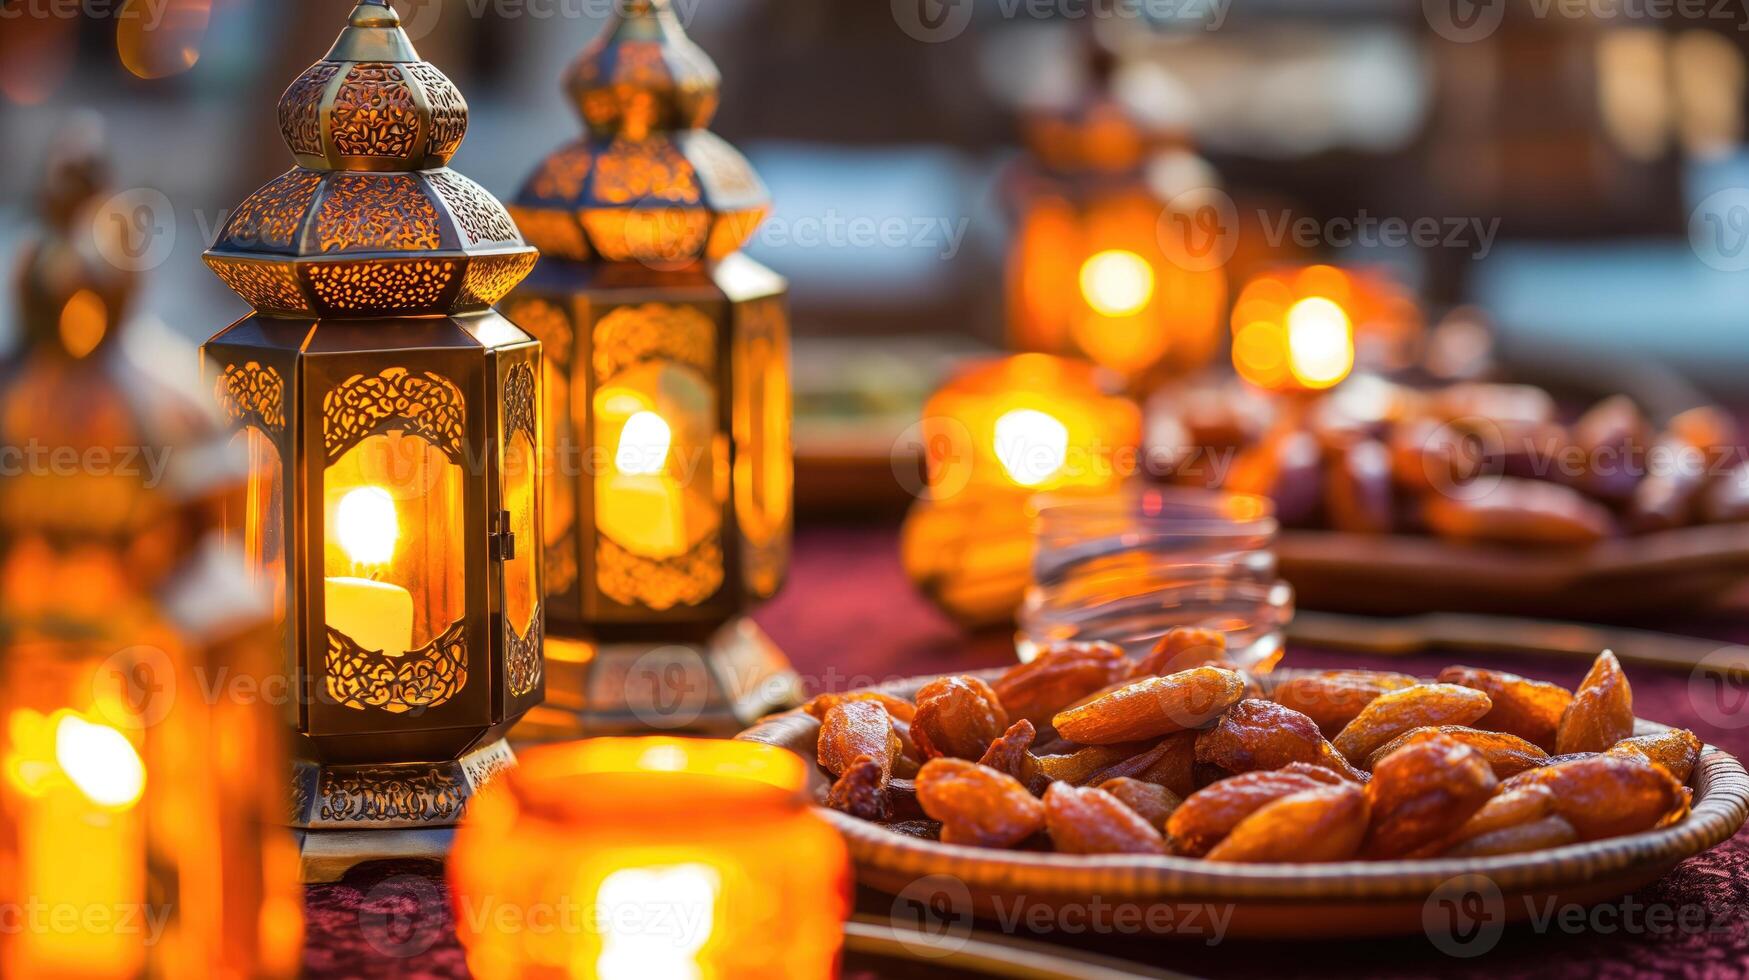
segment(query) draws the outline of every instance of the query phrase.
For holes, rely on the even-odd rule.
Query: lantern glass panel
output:
[[[569,410],[571,391],[566,369],[555,357],[547,356],[542,359],[541,373],[544,396],[541,414],[542,443],[561,465],[569,464],[571,451],[579,445]],[[575,522],[577,486],[572,474],[560,470],[543,482],[545,505],[542,524],[548,555],[567,554],[575,547],[567,543]],[[570,576],[558,576],[559,581],[548,582],[554,589],[561,589],[570,583]]]
[[[81,644],[41,644],[12,647],[3,672],[6,742],[0,805],[13,823],[9,830],[17,850],[9,856],[8,892],[54,908],[125,908],[146,900],[145,864],[138,859],[144,848],[146,815],[142,801],[147,775],[123,680],[111,677],[100,651]],[[7,975],[45,975],[89,969],[93,975],[125,975],[143,970],[145,946],[124,930],[25,929],[5,944],[0,973]]]
[[[464,558],[464,476],[462,467],[421,436],[397,429],[367,437],[338,458],[324,472],[325,584],[325,623],[364,649],[395,657],[429,644],[463,618],[466,604]]]
[[[646,363],[623,372],[598,390],[594,399],[595,444],[610,449],[596,478],[598,530],[628,551],[653,559],[682,555],[720,528],[722,515],[717,493],[716,462],[716,396],[709,382],[694,368],[677,364]]]
[[[504,507],[509,515],[509,529],[517,543],[514,555],[504,563],[505,612],[517,636],[527,636],[533,623],[539,594],[536,567],[537,550],[532,544],[537,540],[536,517],[536,451],[527,434],[519,430],[510,437],[505,453],[504,469],[505,481]]]
[[[224,539],[249,578],[249,584],[262,595],[271,597],[274,621],[281,624],[285,618],[286,598],[284,470],[278,447],[266,433],[253,426],[246,426],[233,436],[232,445],[248,463],[248,479],[241,493],[224,501],[223,516]]]
[[[737,517],[743,533],[756,550],[771,547],[788,532],[793,486],[793,461],[790,426],[791,406],[787,333],[780,329],[743,338],[735,348],[736,404],[735,432],[737,443],[735,492]],[[760,595],[773,593],[783,572],[781,561],[749,561],[749,585]]]

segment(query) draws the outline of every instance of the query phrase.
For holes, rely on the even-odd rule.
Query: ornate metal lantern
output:
[[[295,824],[302,829],[307,876],[333,874],[351,856],[337,830],[426,830],[453,826],[470,794],[513,757],[501,735],[543,695],[538,343],[491,308],[537,260],[497,199],[446,165],[467,129],[467,105],[448,78],[417,55],[386,0],[362,0],[332,50],[291,84],[278,106],[281,129],[299,164],[243,202],[205,256],[210,267],[256,309],[203,347],[207,374],[250,457],[250,493],[225,523],[283,612],[289,674],[299,690]],[[447,832],[376,835],[364,848],[372,855],[428,853],[447,845]]]
[[[1030,158],[1013,172],[1010,185],[1018,201],[1017,229],[1010,255],[1008,276],[1010,340],[1017,349],[1082,356],[1139,384],[1153,373],[1180,375],[1201,369],[1219,349],[1228,290],[1220,245],[1227,230],[1212,168],[1188,149],[1144,132],[1123,107],[1108,97],[1099,97],[1060,113],[1034,113],[1024,121]]]
[[[652,727],[723,732],[793,698],[796,684],[780,654],[743,614],[751,603],[774,595],[787,568],[792,496],[786,282],[737,251],[769,210],[769,195],[743,156],[704,127],[715,110],[720,78],[709,58],[685,37],[666,0],[630,0],[568,73],[567,90],[587,125],[588,137],[555,151],[534,171],[510,211],[547,260],[507,301],[507,313],[541,339],[547,353],[545,418],[559,473],[547,483],[547,595],[552,686],[536,732],[615,731]]]
[[[218,498],[237,487],[236,470],[212,444],[218,433],[211,410],[147,372],[122,339],[136,279],[105,258],[136,242],[102,239],[133,227],[98,214],[106,172],[99,131],[81,122],[59,139],[43,197],[46,234],[26,245],[18,279],[23,345],[0,365],[0,436],[14,467],[0,482],[0,905],[16,913],[0,937],[0,976],[295,976],[301,952],[301,900],[292,841],[282,828],[284,745],[275,713],[258,693],[279,669],[268,613],[211,541]],[[64,928],[61,910],[79,911],[79,929]]]

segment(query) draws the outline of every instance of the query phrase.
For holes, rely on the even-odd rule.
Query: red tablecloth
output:
[[[1491,952],[1473,959],[1449,959],[1423,937],[1365,942],[1289,943],[1079,939],[1081,945],[1160,967],[1203,976],[1472,976],[1500,980],[1507,977],[1739,977],[1749,975],[1749,832],[1693,860],[1625,901],[1587,927],[1512,928]],[[1011,637],[995,634],[967,637],[913,593],[898,564],[895,535],[888,529],[828,529],[800,535],[789,585],[757,618],[814,689],[844,689],[899,677],[1002,665],[1013,660]],[[311,977],[466,977],[440,873],[433,866],[377,864],[361,867],[341,883],[309,888],[306,967]],[[1749,711],[1738,728],[1709,724],[1694,709],[1689,675],[1631,669],[1637,715],[1691,727],[1706,741],[1749,759]],[[1461,659],[1478,666],[1497,666],[1571,685],[1577,684],[1585,665],[1571,661],[1477,656]],[[1285,663],[1295,666],[1353,665],[1370,661],[1354,654],[1292,648]],[[1727,639],[1749,636],[1749,621],[1686,620],[1681,631]],[[1369,659],[1394,669],[1428,674],[1458,658],[1443,656]],[[864,894],[861,909],[884,914],[892,900]],[[1652,627],[1677,630],[1671,622]]]

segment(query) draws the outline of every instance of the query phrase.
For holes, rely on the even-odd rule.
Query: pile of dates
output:
[[[1610,396],[1572,420],[1563,420],[1547,391],[1524,385],[1466,382],[1426,391],[1363,375],[1313,399],[1269,398],[1239,387],[1220,386],[1162,393],[1149,405],[1146,464],[1151,475],[1169,482],[1257,493],[1273,498],[1282,524],[1365,534],[1427,533],[1450,539],[1495,541],[1518,545],[1575,546],[1622,534],[1638,534],[1687,525],[1749,519],[1749,468],[1733,418],[1714,406],[1695,407],[1655,426],[1627,396]]]
[[[819,721],[818,762],[834,779],[826,805],[904,834],[952,844],[1090,854],[1168,854],[1235,862],[1302,862],[1511,854],[1639,832],[1677,822],[1687,815],[1692,793],[1686,786],[1703,746],[1683,729],[1635,737],[1630,686],[1613,654],[1602,652],[1576,691],[1502,672],[1452,665],[1429,683],[1404,674],[1364,670],[1325,671],[1282,679],[1266,697],[1255,679],[1226,660],[1221,633],[1179,628],[1135,662],[1108,644],[1061,644],[987,682],[971,675],[934,679],[909,700],[874,692],[820,695],[805,707]]]

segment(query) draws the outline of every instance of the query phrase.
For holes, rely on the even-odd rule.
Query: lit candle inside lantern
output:
[[[667,468],[673,437],[671,426],[657,412],[641,408],[629,415],[621,429],[614,457],[614,474],[606,483],[605,492],[598,504],[600,527],[618,540],[637,543],[642,552],[652,557],[668,557],[686,551],[684,490]]]
[[[388,656],[403,656],[412,645],[413,600],[406,588],[364,577],[336,576],[325,578],[324,595],[327,625],[351,638],[362,649],[381,652]],[[381,487],[369,486],[351,490],[340,500],[335,513],[336,537],[343,550],[356,566],[384,565],[392,558],[399,534],[397,511],[392,497]]]
[[[1303,391],[1328,389],[1344,381],[1357,365],[1386,370],[1402,366],[1421,329],[1412,302],[1384,276],[1318,265],[1265,273],[1249,282],[1232,308],[1232,361],[1239,375],[1252,385],[1276,391]]]
[[[1331,300],[1320,297],[1309,297],[1294,304],[1287,313],[1288,366],[1296,381],[1307,389],[1329,388],[1347,376],[1354,364],[1354,347],[1350,319],[1343,309]]]
[[[1035,493],[1065,490],[1102,492],[1118,485],[1130,474],[1131,452],[1140,440],[1140,412],[1132,402],[1110,391],[1108,373],[1092,365],[1035,352],[992,361],[967,370],[937,391],[926,404],[920,425],[928,491],[910,509],[901,534],[901,559],[907,573],[929,597],[962,622],[978,626],[1001,621],[1017,606],[1030,574],[1032,538],[1025,500]]]
[[[10,791],[28,798],[28,805],[16,808],[18,840],[26,846],[20,855],[20,893],[52,916],[80,915],[83,923],[93,914],[124,916],[145,897],[144,869],[137,858],[143,845],[143,818],[138,808],[146,783],[145,767],[136,749],[123,733],[66,708],[48,715],[29,709],[17,709],[7,718],[10,749],[4,763]],[[21,975],[128,976],[142,968],[145,953],[139,937],[114,928],[60,929],[26,923],[7,951],[3,972]]]
[[[997,458],[1008,475],[1017,484],[1024,487],[1035,487],[1045,482],[1062,469],[1067,459],[1069,434],[1062,422],[1048,413],[1033,409],[1014,409],[998,417],[994,425],[993,448]]]
[[[808,810],[806,763],[785,749],[749,742],[667,738],[603,739],[534,748],[475,801],[457,835],[449,867],[460,932],[471,972],[482,980],[542,975],[609,980],[761,980],[770,977],[822,980],[835,974],[849,894],[849,868],[844,844],[833,828]],[[500,929],[486,912],[501,907],[564,908],[574,904],[588,911],[575,929]]]
[[[1155,286],[1154,270],[1143,257],[1134,252],[1122,249],[1109,249],[1093,255],[1082,265],[1079,275],[1080,288],[1087,303],[1096,313],[1109,317],[1128,317],[1143,312],[1152,300]]]

